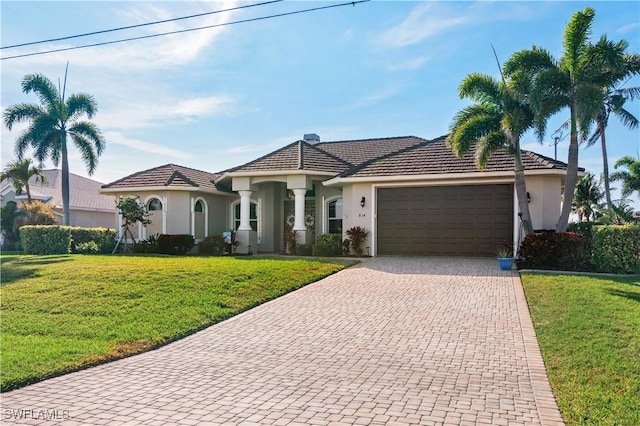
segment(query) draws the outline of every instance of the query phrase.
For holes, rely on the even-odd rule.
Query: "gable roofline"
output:
[[[157,190],[196,190],[211,193],[225,192],[215,185],[216,174],[175,164],[169,163],[131,174],[101,187],[101,193],[131,192],[133,190],[150,190],[151,187]]]

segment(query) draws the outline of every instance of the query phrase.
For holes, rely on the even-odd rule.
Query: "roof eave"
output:
[[[456,180],[483,179],[494,179],[507,178],[513,180],[514,176],[513,171],[496,171],[492,172],[478,172],[456,173],[423,174],[419,175],[402,175],[380,176],[350,177],[336,177],[323,182],[323,186],[340,186],[345,184],[375,182],[375,183],[384,182],[432,181]],[[525,170],[525,176],[540,176],[544,175],[561,176],[566,176],[566,170],[562,169],[535,169],[533,170]],[[584,172],[579,171],[578,176],[584,175]]]
[[[99,191],[100,194],[107,195],[114,195],[127,192],[141,192],[164,191],[195,192],[202,192],[219,195],[229,195],[227,192],[211,189],[199,187],[182,187],[160,186],[139,186],[137,187],[125,187],[103,188]]]

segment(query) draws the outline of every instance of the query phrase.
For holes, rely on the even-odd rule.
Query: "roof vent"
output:
[[[304,141],[309,143],[311,144],[315,144],[320,142],[320,136],[314,133],[309,133],[311,134],[304,134],[303,139]]]

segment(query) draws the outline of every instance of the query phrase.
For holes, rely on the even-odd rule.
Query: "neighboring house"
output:
[[[238,253],[257,252],[283,252],[287,222],[297,231],[299,244],[312,244],[318,234],[341,233],[354,226],[362,226],[370,232],[365,249],[372,255],[460,255],[483,256],[494,255],[497,247],[507,242],[518,242],[520,227],[514,188],[513,159],[504,152],[495,153],[484,171],[477,170],[472,153],[459,160],[445,145],[445,137],[427,140],[413,136],[320,143],[318,135],[310,134],[304,138],[244,165],[213,174],[171,164],[139,172],[103,186],[102,193],[117,196],[135,195],[143,201],[152,214],[152,224],[137,230],[140,239],[155,233],[192,234],[197,240],[232,229],[237,230]],[[562,188],[566,172],[566,164],[531,152],[523,151],[533,224],[536,229],[554,228],[560,212]]]
[[[70,213],[70,226],[87,227],[91,228],[95,227],[114,228],[116,224],[114,217],[116,210],[113,197],[100,194],[102,183],[70,173],[69,177],[70,197],[69,209]],[[58,223],[62,224],[62,193],[61,189],[62,173],[60,169],[42,170],[42,173],[46,179],[46,184],[38,183],[33,176],[29,182],[32,200],[38,200],[53,207]],[[3,208],[10,202],[18,203],[27,201],[26,189],[19,195],[15,195],[15,190],[9,178],[0,184],[0,204]]]

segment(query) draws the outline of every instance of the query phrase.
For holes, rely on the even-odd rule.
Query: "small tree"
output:
[[[21,203],[19,207],[24,214],[21,219],[18,220],[19,227],[26,225],[52,225],[56,223],[56,215],[52,205],[45,204],[38,200],[29,203]]]
[[[122,230],[120,238],[112,253],[115,253],[120,243],[124,240],[124,251],[127,252],[127,242],[126,235],[129,234],[135,244],[136,241],[129,227],[139,222],[142,225],[147,225],[151,223],[148,212],[142,204],[140,204],[139,199],[133,196],[128,196],[126,197],[119,197],[116,201],[116,206],[123,220]]]
[[[3,248],[9,250],[15,249],[19,239],[18,225],[17,222],[25,213],[17,208],[16,202],[10,202],[4,207],[0,208],[0,231],[4,237],[3,244]]]
[[[355,226],[347,230],[346,234],[350,243],[350,245],[354,252],[358,256],[363,256],[363,248],[362,246],[366,239],[369,233],[365,228],[359,226]]]

